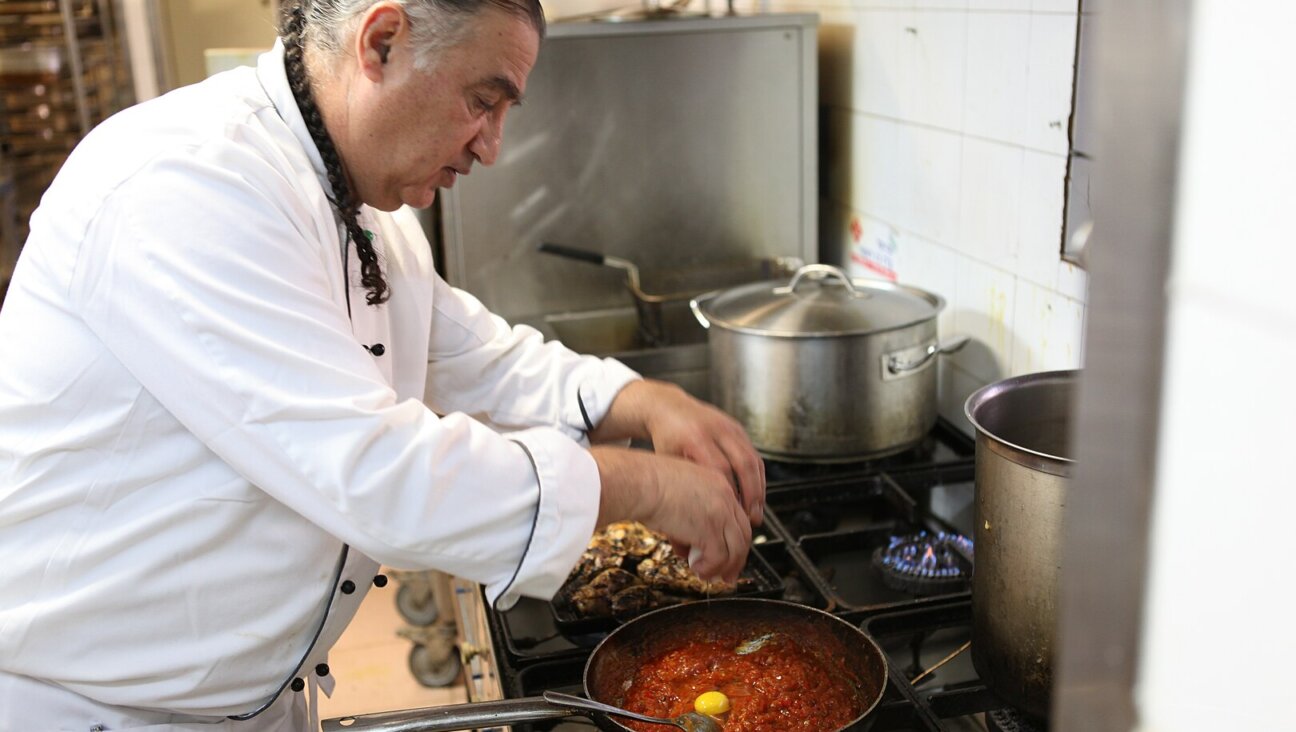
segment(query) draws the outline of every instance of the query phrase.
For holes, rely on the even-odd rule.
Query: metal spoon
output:
[[[546,690],[542,696],[547,701],[553,704],[601,712],[649,723],[675,726],[687,732],[723,732],[723,728],[718,721],[711,717],[695,712],[689,712],[672,719],[643,715],[580,697]]]

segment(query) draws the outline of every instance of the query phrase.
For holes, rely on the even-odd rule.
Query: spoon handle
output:
[[[675,720],[649,716],[632,712],[616,707],[580,697],[552,691],[545,691],[542,696],[547,701],[553,704],[601,712],[649,723],[681,727]]]

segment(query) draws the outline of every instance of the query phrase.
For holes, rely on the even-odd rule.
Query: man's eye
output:
[[[475,108],[482,113],[488,112],[492,110],[494,106],[493,102],[477,95],[474,99]]]

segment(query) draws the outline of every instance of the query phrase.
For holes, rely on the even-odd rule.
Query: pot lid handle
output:
[[[857,290],[848,275],[838,267],[824,264],[808,264],[799,268],[794,275],[788,285],[774,288],[773,293],[777,295],[786,295],[793,294],[797,286],[804,277],[811,275],[818,275],[817,279],[821,280],[831,277],[838,278],[846,288],[852,298],[866,298],[872,296],[867,292]]]

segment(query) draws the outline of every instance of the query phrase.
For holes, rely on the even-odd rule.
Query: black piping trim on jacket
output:
[[[508,583],[498,596],[494,605],[498,611],[498,600],[504,597],[515,582],[528,554],[534,539],[543,495],[543,482],[540,477],[538,466],[531,452],[526,445],[520,442],[514,441],[517,445],[521,447],[531,463],[537,479],[537,499],[536,509],[528,539],[521,559]]]
[[[593,425],[583,401],[579,388],[577,389],[577,397],[578,405],[581,415],[586,426],[586,432],[588,433],[594,431],[594,425]]]
[[[299,669],[312,652],[328,620],[349,552],[349,545],[344,544],[342,548],[333,578],[323,616],[298,664],[269,699],[257,709],[241,715],[230,715],[226,718],[237,721],[246,721],[259,715],[275,703],[279,697],[295,678]],[[349,247],[350,237],[348,232],[342,239],[342,263],[348,320],[353,320],[351,306],[349,280]],[[286,118],[275,103],[274,98],[260,78],[260,71],[257,67],[256,74],[257,81],[271,107],[285,124],[289,124]]]
[[[330,611],[339,585],[349,551],[349,545],[343,544],[332,582],[323,616],[307,648],[298,663],[294,666],[292,671],[270,698],[263,704],[251,712],[238,715],[229,715],[228,719],[239,721],[245,721],[254,718],[274,704],[283,692],[297,676],[298,671],[306,660],[311,654],[329,618]]]

